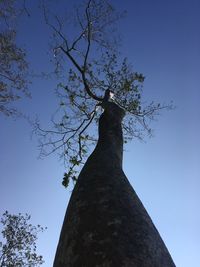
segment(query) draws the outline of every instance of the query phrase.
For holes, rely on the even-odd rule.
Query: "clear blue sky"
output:
[[[119,9],[128,10],[127,17],[120,22],[120,31],[123,37],[122,51],[138,72],[142,72],[146,76],[144,91],[147,99],[153,99],[163,102],[175,101],[176,109],[170,112],[164,112],[152,126],[155,131],[155,137],[141,142],[134,140],[126,147],[124,154],[124,170],[126,174],[154,222],[169,250],[177,267],[199,267],[200,258],[199,254],[200,248],[200,215],[199,211],[200,197],[200,162],[199,158],[200,144],[200,127],[199,123],[200,111],[200,26],[200,2],[196,0],[138,0],[120,1],[113,1]],[[32,215],[32,222],[47,226],[48,230],[40,236],[38,243],[39,252],[43,255],[46,261],[43,267],[48,267],[52,265],[62,223],[69,198],[71,193],[61,186],[61,178],[65,168],[55,155],[42,160],[38,159],[37,139],[30,139],[30,126],[23,120],[14,121],[0,116],[1,129],[0,134],[0,167],[1,171],[0,180],[0,213],[6,210],[12,213],[26,212]],[[19,40],[27,49],[32,68],[38,71],[49,69],[47,50],[47,42],[48,32],[42,21],[34,0],[27,6],[31,11],[31,18],[23,20],[19,27],[20,32]],[[45,123],[57,105],[54,96],[55,82],[35,79],[31,87],[32,99],[24,99],[19,104],[19,108],[27,114],[34,117],[37,113]]]

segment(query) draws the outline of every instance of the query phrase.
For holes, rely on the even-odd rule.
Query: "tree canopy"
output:
[[[38,233],[44,231],[44,228],[39,225],[35,226],[29,223],[30,215],[26,214],[25,215],[19,214],[15,215],[9,214],[7,210],[3,215],[1,219],[1,223],[3,227],[1,232],[2,236],[0,244],[0,267],[17,266],[22,267],[27,266],[31,267],[40,266],[44,261],[42,256],[37,254],[36,249],[36,244]]]
[[[26,53],[24,49],[18,45],[16,40],[17,32],[17,17],[22,13],[22,7],[15,5],[17,4],[15,0],[1,0],[0,3],[0,113],[8,116],[12,116],[18,113],[16,108],[14,102],[18,100],[24,96],[30,96],[28,89],[28,84],[29,82],[27,76],[28,64],[26,58]]]
[[[47,7],[44,1],[42,6],[45,22],[52,31],[52,39],[51,48],[53,52],[53,60],[55,68],[55,74],[59,82],[57,86],[56,93],[59,99],[59,107],[52,117],[52,127],[48,130],[41,128],[39,121],[35,125],[35,130],[40,136],[40,142],[41,156],[45,156],[55,152],[58,152],[68,169],[64,176],[63,185],[67,186],[70,180],[76,181],[79,166],[84,163],[88,155],[89,146],[96,141],[94,126],[103,110],[105,101],[113,101],[126,111],[126,116],[123,122],[124,140],[126,142],[134,137],[142,139],[144,134],[151,135],[151,129],[148,123],[163,109],[169,109],[172,105],[162,105],[159,103],[145,103],[143,99],[143,84],[145,77],[140,73],[136,72],[128,61],[128,59],[123,57],[118,48],[118,35],[116,29],[116,25],[124,14],[117,11],[108,1],[89,0],[74,10],[72,22],[66,19],[65,14],[53,14]]]

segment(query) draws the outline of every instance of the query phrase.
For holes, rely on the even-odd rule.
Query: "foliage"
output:
[[[20,99],[23,95],[29,96],[29,93],[27,89],[28,84],[27,75],[28,64],[27,63],[25,50],[17,45],[16,38],[17,33],[16,28],[17,17],[20,15],[21,9],[16,7],[16,1],[12,0],[0,0],[0,26],[1,24],[0,33],[0,113],[9,116],[17,114],[17,110],[12,105],[16,100]]]
[[[9,214],[7,210],[3,215],[1,219],[1,223],[3,226],[2,235],[3,239],[0,243],[0,267],[18,266],[19,267],[30,266],[28,267],[40,266],[44,262],[42,256],[36,254],[36,242],[38,233],[43,231],[45,229],[39,225],[35,226],[29,223],[30,215],[21,215],[23,214],[13,215]]]
[[[119,13],[105,0],[88,0],[84,5],[75,10],[73,23],[65,22],[64,18],[58,15],[52,16],[43,4],[44,17],[47,24],[52,29],[53,37],[52,50],[54,55],[55,73],[60,82],[57,87],[56,93],[60,101],[60,106],[52,118],[52,128],[48,130],[41,128],[39,122],[36,123],[35,130],[40,136],[40,140],[41,156],[45,156],[57,151],[64,160],[68,170],[64,175],[63,184],[66,187],[71,179],[76,182],[76,176],[78,172],[80,164],[84,164],[85,159],[88,156],[89,146],[95,142],[97,138],[91,133],[94,133],[94,127],[93,122],[97,122],[99,117],[103,110],[103,103],[106,101],[114,101],[125,110],[127,115],[123,122],[124,138],[125,142],[133,137],[142,138],[144,133],[151,135],[151,129],[148,124],[158,114],[161,109],[171,108],[170,105],[161,105],[153,102],[146,104],[143,99],[143,82],[145,77],[141,74],[134,71],[131,65],[125,57],[124,60],[118,52],[117,35],[115,32],[115,26],[118,21],[124,15]]]

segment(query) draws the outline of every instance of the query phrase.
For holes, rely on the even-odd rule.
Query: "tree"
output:
[[[62,17],[54,16],[56,24],[49,17],[49,12],[43,7],[46,23],[53,31],[55,43],[53,47],[56,69],[55,73],[61,80],[56,91],[60,99],[60,109],[61,113],[57,112],[52,119],[54,128],[49,130],[42,129],[38,123],[35,128],[41,136],[41,144],[42,154],[47,155],[61,149],[61,155],[69,166],[69,171],[65,173],[63,185],[67,186],[70,179],[77,181],[71,196],[62,228],[53,267],[77,267],[81,266],[88,267],[100,266],[109,267],[158,267],[162,266],[169,267],[176,267],[164,243],[145,209],[122,170],[123,142],[123,132],[126,140],[133,137],[141,138],[142,131],[150,132],[149,123],[160,110],[172,107],[153,103],[145,104],[142,100],[142,84],[145,76],[134,71],[126,59],[120,60],[111,32],[111,25],[119,19],[119,14],[115,13],[113,7],[106,1],[88,0],[82,11],[76,10],[76,24],[79,28],[78,33],[74,38],[71,34],[78,31],[70,31],[70,35],[67,39]],[[99,122],[99,137],[96,147],[85,163],[77,179],[76,174],[78,165],[83,164],[89,149],[88,142],[92,142],[96,139],[89,130],[93,122]],[[66,59],[71,63],[68,72],[68,77],[65,76],[67,66]]]
[[[118,20],[122,18],[123,14],[116,11],[108,1],[90,0],[75,10],[74,20],[70,25],[70,21],[66,21],[64,16],[51,14],[43,2],[43,10],[46,23],[51,29],[53,35],[51,47],[54,56],[53,61],[55,65],[55,72],[56,76],[59,81],[56,92],[59,99],[59,108],[52,117],[52,126],[50,130],[43,129],[38,121],[33,129],[40,137],[40,142],[41,156],[46,156],[52,153],[58,152],[68,170],[64,175],[63,185],[68,186],[70,180],[76,181],[80,166],[83,165],[88,156],[90,145],[96,143],[95,129],[92,125],[97,122],[100,116],[105,107],[105,103],[110,102],[114,102],[126,111],[126,116],[122,122],[124,137],[124,142],[126,142],[134,137],[142,139],[146,133],[150,136],[152,132],[149,123],[158,115],[161,110],[173,108],[171,104],[167,105],[152,102],[148,104],[143,99],[143,82],[145,78],[141,73],[137,73],[128,62],[127,58],[123,59],[118,51],[117,36],[115,32],[115,26]]]
[[[42,256],[36,253],[36,246],[37,236],[39,232],[43,232],[44,228],[39,225],[35,226],[29,223],[30,215],[27,214],[23,215],[19,213],[18,215],[9,214],[7,210],[3,215],[1,219],[1,223],[3,227],[1,232],[2,234],[2,240],[0,243],[0,266],[3,267],[20,266],[18,267],[30,266],[28,267],[40,266],[44,261]]]
[[[17,108],[13,107],[13,103],[19,99],[24,96],[30,96],[28,89],[28,84],[29,82],[27,76],[28,64],[26,58],[26,53],[24,49],[17,44],[16,39],[17,34],[16,27],[17,17],[21,14],[22,10],[17,4],[15,0],[0,0],[0,22],[1,26],[0,37],[0,113],[9,116],[18,115]]]

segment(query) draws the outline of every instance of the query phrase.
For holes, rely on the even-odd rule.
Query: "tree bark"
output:
[[[85,164],[80,174],[74,189],[67,209],[54,262],[54,267],[176,267],[164,243],[141,202],[126,177],[122,169],[123,141],[121,122],[125,114],[123,110],[114,103],[108,102],[105,107],[104,113],[101,115],[99,123],[99,139],[95,149]]]

